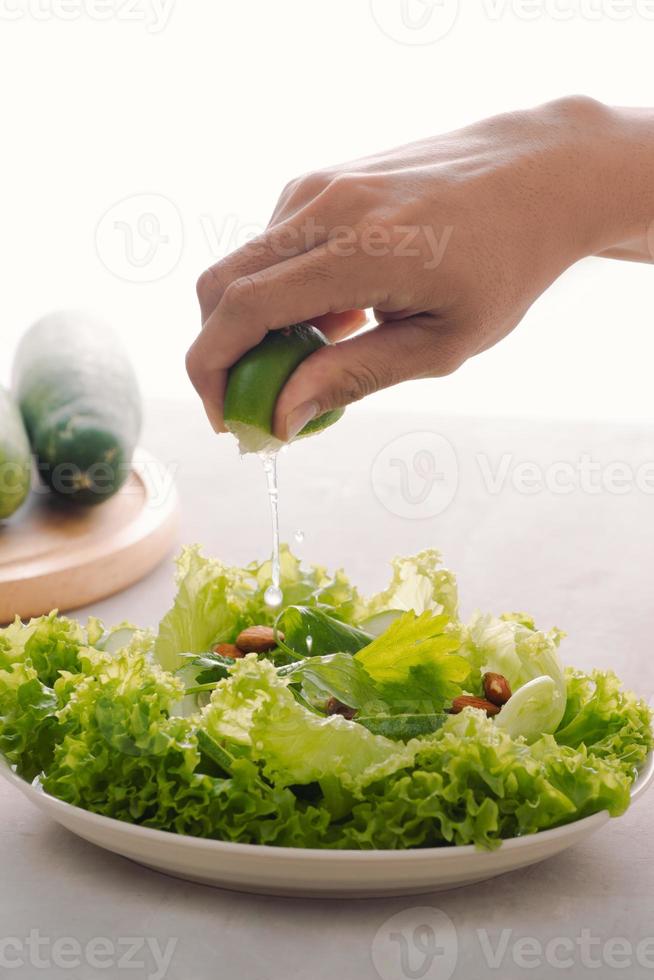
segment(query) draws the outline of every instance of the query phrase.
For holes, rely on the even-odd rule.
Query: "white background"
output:
[[[654,6],[649,0],[531,0],[522,6],[499,0],[460,3],[458,17],[446,36],[428,44],[406,44],[386,35],[375,20],[369,0],[129,0],[0,0],[0,75],[3,93],[1,242],[3,275],[0,380],[8,380],[12,352],[22,331],[35,318],[58,306],[87,307],[105,315],[119,329],[138,367],[145,394],[191,397],[182,358],[198,327],[194,284],[200,272],[268,219],[283,184],[304,171],[455,127],[489,114],[580,91],[615,104],[654,105],[651,65]],[[654,414],[651,378],[654,268],[590,259],[570,271],[536,305],[510,339],[465,366],[452,378],[415,383],[370,398],[368,405],[463,412],[553,416],[647,418]],[[155,213],[165,240],[148,263],[149,242],[135,224],[142,213]],[[380,21],[396,35],[400,0],[372,0]],[[455,0],[439,0],[432,14],[443,26],[455,10]],[[135,198],[100,220],[119,200],[146,194],[162,195],[167,200]],[[125,260],[126,234],[132,234],[136,265]],[[423,14],[422,0],[409,0],[411,17]]]

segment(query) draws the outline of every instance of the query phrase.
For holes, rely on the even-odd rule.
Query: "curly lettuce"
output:
[[[270,562],[253,563],[245,568],[233,567],[202,555],[199,546],[191,546],[184,549],[177,561],[177,592],[173,605],[160,622],[154,649],[156,659],[165,669],[175,671],[184,665],[184,654],[210,652],[217,643],[233,642],[241,630],[253,624],[273,625],[277,612],[265,603],[264,594],[270,582]],[[319,566],[304,568],[286,545],[282,545],[280,557],[281,569],[281,585],[286,606],[324,606],[340,619],[348,621],[358,600],[356,591],[350,586],[343,572],[332,578]]]
[[[177,560],[176,582],[177,593],[172,607],[160,623],[154,649],[156,659],[167,670],[175,671],[183,665],[182,654],[207,652],[217,643],[230,641],[248,623],[247,610],[256,593],[256,583],[251,574],[244,570],[230,567],[217,560],[203,557],[197,545],[185,549]]]
[[[418,615],[427,612],[437,615],[444,615],[449,619],[456,619],[458,615],[458,591],[455,577],[452,572],[442,566],[441,554],[435,549],[426,549],[412,557],[404,558],[396,558],[391,562],[393,573],[389,587],[362,603],[360,614],[362,618],[369,619],[389,610],[403,612],[412,611]]]
[[[52,614],[35,619],[24,625],[18,620],[0,631],[0,752],[28,782],[47,769],[52,760],[59,725],[57,713],[60,703],[54,689],[55,682],[64,674],[72,675],[81,669],[80,653],[100,637],[101,629],[97,620],[90,620],[86,630],[78,622]]]
[[[313,712],[298,702],[288,687],[288,679],[280,676],[270,663],[251,654],[234,665],[229,678],[218,683],[210,704],[203,713],[200,724],[216,739],[240,742],[250,747],[250,755],[261,763],[263,772],[278,785],[304,784],[335,777],[349,790],[379,775],[412,763],[416,749],[416,744],[400,745],[372,733],[362,726],[339,715],[323,716]]]
[[[598,758],[617,760],[627,774],[633,775],[635,769],[642,765],[653,746],[650,709],[646,702],[622,688],[620,681],[612,671],[594,671],[590,674],[568,669],[566,675],[568,692],[565,714],[555,734],[556,742],[576,748],[585,746]]]
[[[501,840],[557,826],[607,808],[616,817],[628,807],[630,782],[617,762],[593,757],[584,749],[578,751],[558,744],[548,735],[532,746],[511,738],[480,712],[467,707],[461,714],[451,717],[441,730],[427,741],[410,771],[400,771],[365,787],[348,823],[339,830],[338,846],[357,848],[385,848],[473,844],[488,849],[500,846]]]
[[[527,617],[476,617],[466,630],[456,621],[455,583],[432,552],[395,563],[393,586],[370,603],[380,613],[392,613],[382,634],[374,638],[360,627],[370,608],[341,572],[331,579],[322,568],[305,569],[285,550],[284,581],[296,608],[286,624],[297,660],[285,666],[255,653],[235,662],[223,657],[209,703],[180,716],[179,705],[186,688],[178,665],[198,660],[194,669],[217,669],[211,645],[231,641],[244,625],[273,621],[262,600],[268,572],[261,564],[235,570],[188,548],[179,563],[179,592],[155,639],[127,623],[108,631],[93,618],[86,626],[54,614],[0,629],[0,753],[23,779],[39,779],[46,791],[67,802],[115,819],[184,834],[250,843],[329,848],[398,848],[470,844],[493,849],[504,839],[557,826],[603,810],[617,817],[628,805],[631,785],[652,747],[650,707],[623,688],[612,672],[563,670],[557,649],[561,634],[539,632]],[[475,708],[448,715],[449,700],[462,690],[478,692],[482,671],[497,670],[508,678],[515,693],[494,720]],[[317,634],[317,656],[301,656],[302,636],[308,623]],[[354,720],[324,710],[329,696],[359,711]]]

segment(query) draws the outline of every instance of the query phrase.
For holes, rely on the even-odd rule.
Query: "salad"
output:
[[[615,817],[628,808],[631,785],[652,746],[651,712],[644,702],[623,689],[613,672],[583,672],[561,665],[559,630],[542,632],[526,614],[476,615],[466,625],[459,620],[456,580],[433,550],[394,560],[389,588],[366,599],[340,570],[331,576],[321,567],[304,568],[286,546],[282,551],[283,610],[272,610],[263,600],[271,563],[234,569],[190,546],[177,561],[177,597],[155,633],[124,623],[107,631],[95,617],[85,625],[54,614],[0,629],[0,753],[21,777],[63,801],[112,818],[180,834],[257,844],[327,848],[390,849],[473,844],[489,850],[503,840],[561,825],[605,809]]]

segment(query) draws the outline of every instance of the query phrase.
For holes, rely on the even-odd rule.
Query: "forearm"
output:
[[[596,176],[598,190],[597,205],[603,221],[594,253],[605,257],[652,263],[654,259],[654,109],[613,108],[608,110],[607,125],[602,137],[603,145],[599,160],[600,166]]]

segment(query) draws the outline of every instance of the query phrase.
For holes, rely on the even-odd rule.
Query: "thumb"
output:
[[[410,379],[443,376],[455,370],[465,358],[457,352],[454,332],[436,324],[432,317],[424,316],[383,323],[372,330],[317,351],[304,360],[290,377],[277,400],[273,429],[278,438],[289,442],[310,421],[329,410],[345,406],[374,392]]]

